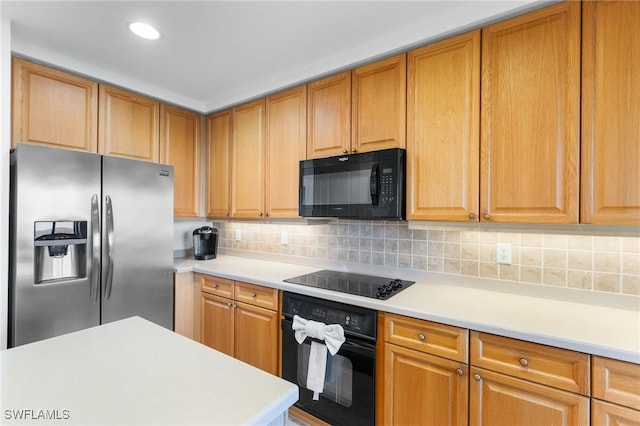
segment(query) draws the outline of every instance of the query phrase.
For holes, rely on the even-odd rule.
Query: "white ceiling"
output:
[[[13,1],[1,0],[1,15],[11,20],[11,43],[14,53],[51,64],[203,113],[208,113],[395,53],[546,4],[537,0],[467,1],[128,1]],[[139,39],[127,30],[126,25],[137,20],[148,22],[160,30],[162,37],[157,42]]]

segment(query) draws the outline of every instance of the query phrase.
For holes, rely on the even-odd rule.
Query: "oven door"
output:
[[[300,387],[299,398],[296,406],[320,419],[333,425],[375,425],[375,344],[363,340],[349,335],[336,355],[332,356],[328,353],[324,390],[317,401],[313,401],[313,392],[306,388],[307,373],[311,339],[307,338],[301,345],[295,339],[291,320],[285,319],[282,323],[282,377]]]

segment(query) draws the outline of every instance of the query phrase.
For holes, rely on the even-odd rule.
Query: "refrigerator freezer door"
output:
[[[27,144],[19,144],[11,156],[10,257],[9,277],[10,281],[10,317],[9,346],[15,346],[98,325],[100,320],[100,303],[95,297],[98,285],[99,255],[95,248],[99,249],[99,213],[94,205],[92,221],[92,198],[97,201],[101,190],[99,155]]]
[[[172,166],[121,158],[103,156],[102,287],[102,324],[133,316],[140,316],[169,329],[173,329],[173,170]]]

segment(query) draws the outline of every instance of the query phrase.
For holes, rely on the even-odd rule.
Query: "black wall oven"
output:
[[[300,161],[299,190],[299,215],[305,217],[331,217],[374,220],[405,220],[405,183],[406,179],[405,166],[405,149],[394,149]]]
[[[300,387],[300,397],[295,406],[334,426],[343,425],[375,425],[375,358],[377,313],[373,310],[292,293],[285,292],[283,296],[282,345],[282,377]],[[313,392],[306,388],[308,364],[311,342],[309,336],[301,345],[296,341],[292,326],[294,314],[308,320],[332,324],[339,324],[344,328],[346,340],[333,357],[327,351],[327,361],[324,385],[324,391],[320,393],[319,400],[313,400]]]

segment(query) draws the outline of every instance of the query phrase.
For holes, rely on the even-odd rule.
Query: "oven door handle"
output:
[[[375,342],[364,341],[356,337],[345,335],[346,339],[344,343],[341,345],[340,350],[346,349],[360,351],[375,351],[376,347]],[[293,336],[294,332],[292,328],[293,321],[284,318],[281,322],[281,327],[283,331],[289,331]],[[308,337],[304,340],[315,341],[321,343],[325,343],[318,339]]]

